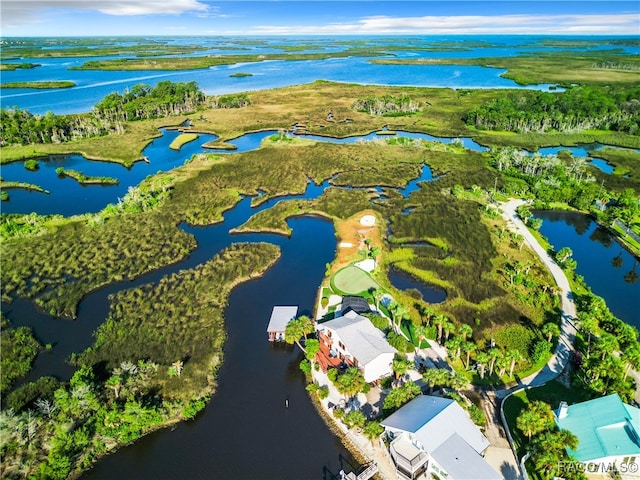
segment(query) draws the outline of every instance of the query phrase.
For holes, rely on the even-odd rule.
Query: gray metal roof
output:
[[[446,471],[450,478],[458,480],[502,480],[504,477],[497,472],[458,434],[454,433],[445,440],[435,451],[431,452],[431,457]]]
[[[423,446],[426,452],[431,453],[441,446],[444,441],[454,434],[458,434],[477,454],[481,454],[490,444],[478,428],[471,420],[467,413],[453,400],[434,396],[420,395],[399,409],[381,422],[382,426],[397,430],[413,433],[415,437]]]
[[[267,329],[267,332],[284,332],[288,323],[296,317],[298,310],[298,306],[274,306]]]
[[[395,353],[398,351],[388,343],[383,333],[372,324],[369,319],[358,314],[351,309],[345,315],[321,324],[321,329],[325,328],[329,328],[336,332],[347,349],[358,361],[361,365],[365,365],[384,353]]]

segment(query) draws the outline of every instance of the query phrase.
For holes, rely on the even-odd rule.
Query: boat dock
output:
[[[285,341],[285,331],[289,322],[297,316],[298,306],[274,306],[272,312],[269,323],[267,327],[268,340],[272,342],[275,341]]]

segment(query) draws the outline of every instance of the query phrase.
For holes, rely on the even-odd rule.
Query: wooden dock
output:
[[[378,471],[378,467],[376,463],[372,461],[358,474],[351,472],[347,473],[342,470],[340,472],[340,480],[368,480],[375,475]]]

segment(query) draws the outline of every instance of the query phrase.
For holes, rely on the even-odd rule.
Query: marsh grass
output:
[[[108,370],[131,358],[131,353],[136,352],[137,358],[144,358],[160,365],[159,382],[163,397],[173,399],[186,399],[201,395],[203,389],[213,385],[213,371],[221,361],[223,344],[226,337],[223,315],[229,293],[234,286],[243,281],[261,274],[279,258],[279,249],[275,245],[260,243],[256,244],[234,244],[218,254],[211,260],[193,269],[181,271],[163,278],[159,283],[123,291],[112,297],[109,318],[97,331],[95,344],[78,358],[80,363],[93,365],[103,362]],[[181,375],[172,377],[165,373],[175,360],[184,361],[184,369]]]
[[[196,140],[200,136],[195,133],[182,133],[172,141],[168,148],[175,150],[180,150],[182,146],[188,143]]]

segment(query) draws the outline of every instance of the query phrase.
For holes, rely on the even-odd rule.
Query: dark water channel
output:
[[[557,211],[533,211],[536,217],[544,219],[540,231],[549,241],[557,251],[564,247],[570,248],[577,263],[576,272],[582,276],[595,294],[603,297],[612,313],[622,320],[640,329],[640,268],[638,260],[620,245],[610,233],[599,226],[587,216],[578,213]]]
[[[229,230],[245,222],[252,214],[272,206],[282,199],[273,199],[256,208],[250,208],[250,198],[246,198],[226,214],[223,223],[207,227],[181,226],[197,238],[198,248],[185,260],[142,276],[133,281],[109,285],[89,295],[81,302],[76,321],[55,319],[35,311],[31,302],[20,300],[2,307],[14,325],[30,325],[41,342],[53,344],[53,350],[39,355],[30,380],[46,374],[68,379],[74,370],[64,362],[71,353],[81,351],[91,344],[91,333],[105,320],[108,310],[108,295],[123,289],[157,281],[163,276],[201,264],[232,243],[266,241],[279,245],[283,257],[262,277],[238,286],[232,292],[225,314],[228,336],[224,350],[224,361],[219,373],[219,385],[204,413],[196,421],[181,423],[171,431],[163,430],[148,436],[106,458],[86,474],[86,478],[180,479],[185,478],[264,479],[332,478],[340,469],[351,470],[357,466],[348,452],[319,417],[304,388],[305,380],[297,365],[303,356],[293,347],[270,344],[266,338],[266,327],[273,305],[299,305],[301,314],[311,314],[318,286],[324,275],[325,264],[334,259],[336,244],[332,223],[315,217],[297,217],[288,222],[294,233],[289,237],[266,234],[229,234]],[[310,185],[302,198],[316,198],[329,186],[326,181],[322,186]]]

